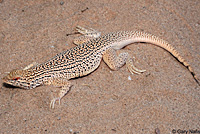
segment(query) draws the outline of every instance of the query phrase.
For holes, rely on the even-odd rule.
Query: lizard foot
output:
[[[52,109],[54,109],[54,105],[57,100],[59,101],[59,106],[60,104],[61,98],[59,97],[57,98],[55,98],[51,100],[50,107]]]
[[[132,73],[131,74],[135,73],[136,74],[140,74],[146,71],[147,70],[141,70],[137,68],[133,65],[133,61],[134,59],[133,58],[129,58],[126,63],[127,65],[128,70]]]
[[[76,45],[79,45],[89,41],[96,38],[100,37],[101,33],[91,28],[87,28],[87,29],[80,26],[77,26],[76,29],[77,32],[83,35],[79,37],[74,39],[73,43]]]

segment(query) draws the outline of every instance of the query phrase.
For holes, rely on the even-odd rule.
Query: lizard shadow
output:
[[[9,84],[5,83],[2,84],[2,85],[7,88],[13,88],[18,89],[20,87],[13,86]]]

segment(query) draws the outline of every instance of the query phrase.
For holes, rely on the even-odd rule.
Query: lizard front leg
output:
[[[61,78],[57,77],[59,78],[51,78],[47,80],[44,84],[45,85],[50,85],[58,87],[62,88],[61,89],[59,93],[58,97],[52,99],[50,103],[50,108],[52,108],[53,110],[55,102],[58,101],[59,101],[59,105],[60,105],[60,101],[69,91],[72,85],[71,86],[71,82],[70,82],[66,79]]]
[[[36,62],[34,62],[28,65],[24,68],[22,69],[25,70],[30,69],[32,67],[37,65],[39,63]]]
[[[77,32],[81,34],[81,36],[77,38],[75,38],[73,42],[75,45],[79,45],[89,41],[92,39],[94,39],[100,37],[101,33],[102,32],[99,32],[91,28],[84,28],[80,26],[77,26],[76,29]]]

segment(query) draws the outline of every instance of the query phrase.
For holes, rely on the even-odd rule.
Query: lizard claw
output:
[[[126,63],[127,63],[127,67],[128,69],[131,73],[132,74],[136,73],[134,74],[140,74],[146,71],[147,70],[141,70],[137,68],[133,65],[133,62],[134,58],[129,58],[131,59],[128,59]]]
[[[54,105],[57,100],[59,101],[59,106],[60,104],[60,102],[61,98],[59,97],[57,98],[55,98],[51,100],[50,107],[52,109],[54,109]]]

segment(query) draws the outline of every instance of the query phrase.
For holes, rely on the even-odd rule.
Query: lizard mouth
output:
[[[9,79],[9,76],[6,76],[2,78],[3,82],[3,84],[5,87],[12,88],[16,88],[20,87],[19,84],[19,82],[17,80],[13,79]]]
[[[12,82],[8,81],[4,81],[3,84],[4,87],[9,88],[19,88],[19,87],[14,85]]]
[[[14,76],[10,73],[8,74],[4,77],[2,78],[3,82],[7,84],[12,85],[14,86],[16,81],[20,78],[18,77],[12,77]]]

